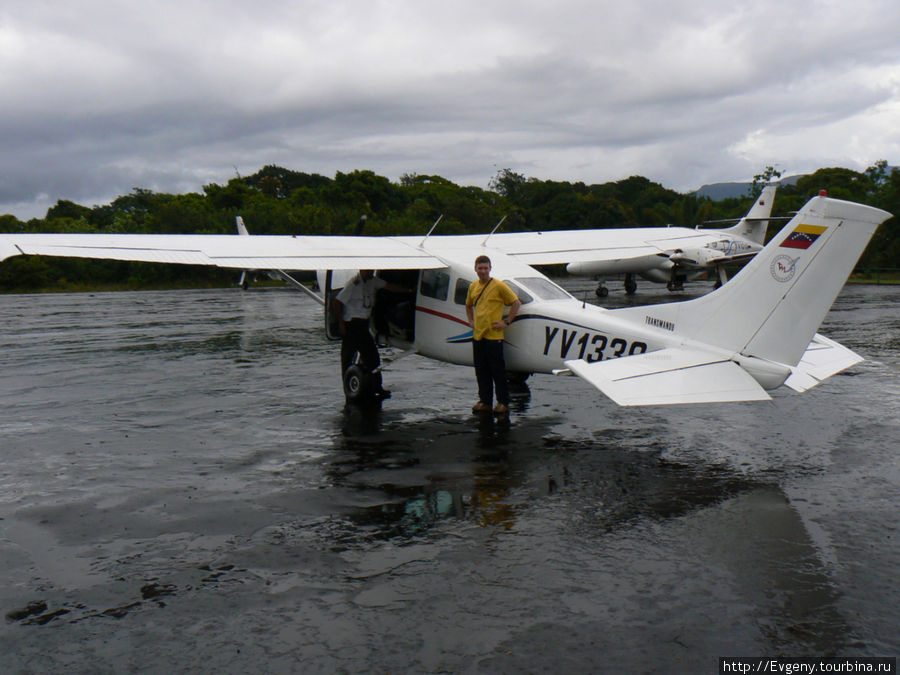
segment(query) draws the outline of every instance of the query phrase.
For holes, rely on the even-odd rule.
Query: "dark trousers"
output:
[[[370,372],[380,365],[381,361],[377,347],[369,329],[369,321],[364,319],[353,319],[346,324],[347,328],[342,342],[341,353],[342,378],[348,367],[353,363],[354,356],[358,351],[363,366]],[[374,389],[378,391],[382,390],[382,380],[380,371],[373,375],[374,381]]]
[[[498,402],[509,406],[510,399],[506,375],[505,362],[503,352],[503,340],[481,340],[473,340],[473,355],[480,401],[487,405],[492,406],[494,390]]]

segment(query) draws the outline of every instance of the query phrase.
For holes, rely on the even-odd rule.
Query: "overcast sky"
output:
[[[200,191],[205,184],[251,174],[268,163],[332,177],[336,171],[370,169],[395,181],[404,173],[438,174],[459,184],[483,187],[503,167],[534,178],[600,183],[640,174],[678,191],[690,191],[708,182],[749,180],[770,164],[789,175],[832,165],[862,170],[881,158],[900,165],[900,3],[896,0],[759,0],[750,4],[697,0],[410,1],[130,0],[0,0],[0,213],[39,218],[60,198],[91,206],[104,203],[137,187],[171,193]]]

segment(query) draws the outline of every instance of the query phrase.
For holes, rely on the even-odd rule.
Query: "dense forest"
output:
[[[209,184],[199,193],[173,195],[138,189],[105,205],[89,207],[61,199],[43,218],[23,222],[11,215],[0,216],[0,232],[202,233],[235,233],[235,216],[241,214],[253,234],[359,234],[360,215],[367,216],[363,235],[422,234],[443,214],[437,234],[488,232],[506,215],[503,231],[520,231],[674,225],[692,227],[703,222],[742,216],[766,181],[781,175],[770,166],[755,178],[750,197],[716,201],[676,192],[640,176],[597,185],[529,178],[507,169],[498,172],[487,189],[459,186],[439,176],[406,174],[397,182],[364,170],[337,174],[332,178],[268,165],[252,176],[232,178],[226,185]],[[134,288],[235,283],[234,271],[167,265],[19,256],[0,263],[0,291],[60,290],[127,287]],[[779,189],[772,215],[787,216],[824,188],[833,197],[866,203],[900,215],[900,169],[890,170],[882,160],[862,173],[842,168],[823,168]],[[900,219],[894,218],[881,226],[857,268],[900,268]],[[770,236],[782,225],[772,224]]]

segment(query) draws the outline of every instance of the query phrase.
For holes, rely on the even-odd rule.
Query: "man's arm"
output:
[[[492,326],[495,330],[503,330],[509,326],[515,318],[521,304],[519,300],[517,299],[510,303],[510,310],[507,319],[502,319],[493,323]]]
[[[511,324],[514,320],[517,315],[519,309],[521,305],[521,303],[517,298],[510,306],[509,314],[507,320],[507,325]]]

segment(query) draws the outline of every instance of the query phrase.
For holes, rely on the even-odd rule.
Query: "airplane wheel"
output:
[[[637,287],[636,281],[632,277],[631,279],[627,274],[624,284],[626,294],[631,295],[635,294]]]
[[[507,381],[510,387],[518,389],[525,388],[527,380],[533,374],[528,372],[508,371],[507,374]]]
[[[607,297],[609,293],[608,288],[604,286],[599,286],[595,289],[595,293],[597,297],[602,298]]]
[[[350,402],[358,402],[370,399],[372,396],[372,379],[371,374],[359,365],[354,364],[348,367],[344,374],[343,381],[345,397]]]

